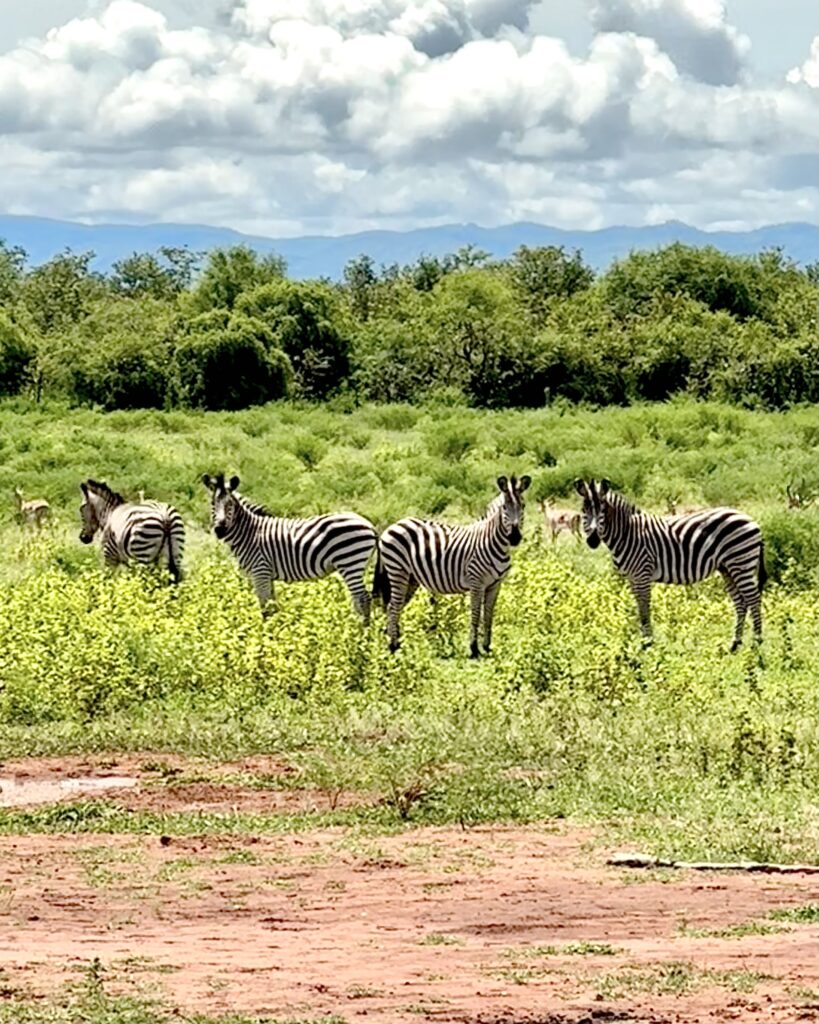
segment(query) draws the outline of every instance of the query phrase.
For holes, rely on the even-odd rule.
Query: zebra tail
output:
[[[768,574],[766,569],[764,557],[764,541],[760,540],[758,571],[758,589],[761,592],[768,578]]]
[[[384,568],[380,550],[378,550],[373,582],[372,598],[374,601],[381,600],[385,609],[388,605],[391,597],[391,588],[388,574]]]
[[[172,524],[167,518],[164,523],[165,540],[164,542],[167,547],[167,558],[168,570],[175,584],[181,581],[181,572],[179,567],[176,563],[174,552],[174,547],[172,529]]]

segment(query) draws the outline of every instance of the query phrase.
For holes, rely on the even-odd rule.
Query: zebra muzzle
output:
[[[600,539],[599,535],[595,532],[587,536],[586,541],[588,546],[592,549],[596,549],[600,543]]]
[[[520,530],[517,526],[513,526],[510,530],[509,535],[509,544],[512,546],[518,546],[521,541],[521,534]]]

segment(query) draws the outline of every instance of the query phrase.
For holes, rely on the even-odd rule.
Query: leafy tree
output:
[[[185,325],[177,341],[174,358],[175,381],[178,398],[185,404],[215,410],[237,409],[287,396],[292,370],[288,358],[276,345],[272,332],[263,322],[240,313],[231,314],[226,310],[215,310],[196,317]]]
[[[275,343],[288,357],[294,373],[294,393],[310,399],[322,399],[335,392],[350,374],[350,334],[338,292],[326,283],[318,281],[302,282],[282,280],[265,284],[241,296],[237,303],[238,311],[265,324]]]
[[[102,276],[90,270],[90,264],[94,256],[94,252],[76,253],[67,250],[45,263],[35,268],[26,275],[21,291],[20,299],[38,332],[42,335],[66,331],[85,317],[93,301],[104,296],[105,286]]]
[[[158,299],[171,300],[190,287],[193,274],[201,256],[185,248],[162,247],[158,250],[162,259],[151,253],[135,253],[113,264],[109,282],[116,293],[131,297],[148,296]]]
[[[158,299],[144,296],[138,301],[127,299],[105,300],[95,303],[84,320],[75,326],[70,337],[69,370],[73,394],[81,401],[96,404],[105,409],[163,407],[168,400],[171,345],[172,312],[166,303]]]
[[[344,280],[350,299],[351,308],[354,315],[361,320],[368,320],[371,309],[373,292],[378,280],[374,262],[369,255],[363,254],[358,257],[347,262],[343,271]]]
[[[189,295],[189,307],[193,313],[201,313],[216,309],[233,309],[239,296],[243,293],[262,285],[279,281],[285,278],[286,266],[284,259],[273,253],[262,256],[244,244],[225,249],[215,249],[208,256],[206,264],[196,285]]]
[[[30,342],[22,328],[12,320],[4,310],[0,309],[0,395],[14,395],[20,391],[26,379],[34,353]]]
[[[583,261],[580,251],[576,250],[569,256],[562,245],[531,248],[524,245],[518,248],[509,262],[509,273],[512,281],[528,308],[538,319],[542,319],[551,300],[569,297],[576,292],[589,288],[594,280],[594,272]]]
[[[4,240],[0,239],[0,305],[9,305],[18,297],[24,274],[27,257],[26,251],[18,246],[9,246]]]

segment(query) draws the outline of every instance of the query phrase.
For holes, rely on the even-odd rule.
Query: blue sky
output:
[[[712,0],[147,0],[40,0],[35,4],[5,4],[0,29],[0,147],[4,211],[90,221],[179,221],[217,224],[266,235],[329,233],[469,221],[490,225],[525,219],[575,229],[680,219],[703,228],[745,228],[791,220],[819,221],[816,154],[819,118],[819,18],[814,0],[745,0],[731,5]]]

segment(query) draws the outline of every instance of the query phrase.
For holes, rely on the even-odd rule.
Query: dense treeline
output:
[[[29,267],[23,250],[0,243],[0,395],[48,396],[106,408],[175,408],[236,409],[282,397],[417,402],[431,399],[488,408],[539,407],[560,398],[603,405],[665,399],[677,392],[775,410],[801,401],[819,402],[818,265],[801,270],[776,249],[747,258],[675,244],[658,251],[633,253],[597,277],[577,253],[557,247],[521,248],[507,261],[495,261],[471,247],[445,258],[423,257],[411,265],[378,268],[364,255],[346,265],[343,282],[288,280],[283,260],[237,247],[200,256],[185,249],[162,248],[157,254],[135,254],[115,264],[107,276],[91,270],[93,254],[65,252],[39,267]]]

